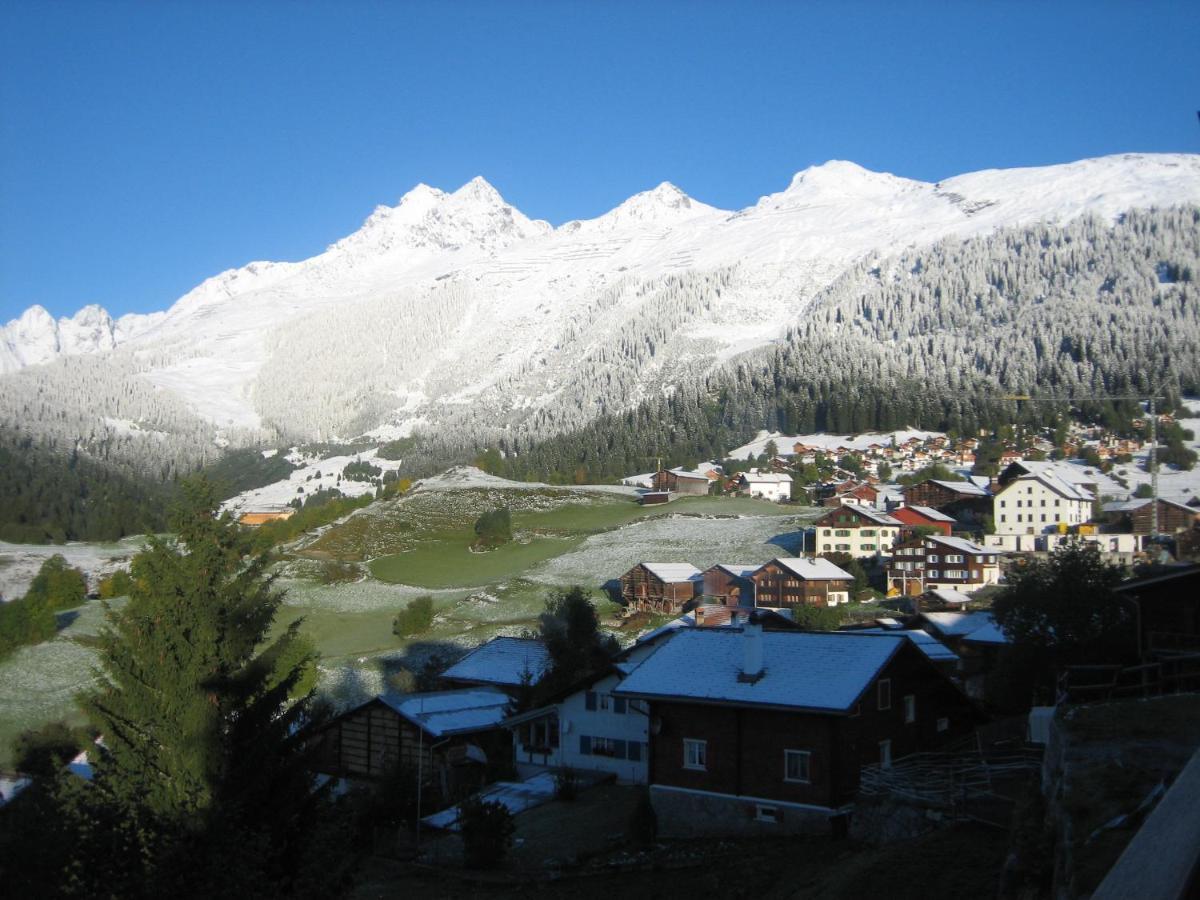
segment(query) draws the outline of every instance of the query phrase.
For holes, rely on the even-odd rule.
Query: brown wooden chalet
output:
[[[1155,502],[1158,508],[1158,520],[1157,524],[1159,533],[1168,535],[1193,529],[1200,518],[1200,510],[1177,502],[1160,498],[1156,501],[1146,498],[1106,504],[1103,509],[1105,514],[1124,532],[1148,536],[1153,531],[1153,517]]]
[[[843,824],[852,812],[863,766],[891,767],[892,761],[916,752],[936,749],[972,730],[978,717],[970,702],[907,637],[879,634],[766,631],[752,623],[741,629],[683,629],[626,677],[614,693],[650,705],[650,791],[662,835],[677,836],[753,831],[822,832]]]
[[[927,480],[901,489],[905,505],[929,507],[943,512],[956,518],[970,518],[991,513],[991,498],[988,492],[972,482],[960,481]]]
[[[314,750],[315,770],[330,776],[355,780],[376,781],[396,775],[400,770],[411,772],[448,804],[478,789],[495,774],[505,771],[511,761],[511,738],[501,726],[511,699],[503,692],[480,688],[406,695],[384,694],[340,715],[313,733],[308,740]]]
[[[886,572],[888,590],[910,596],[917,596],[929,589],[946,588],[970,592],[999,581],[999,558],[996,549],[983,547],[965,539],[940,535],[915,536],[896,545]]]
[[[755,604],[759,606],[780,607],[803,605],[826,607],[848,602],[853,576],[826,559],[776,558],[755,570],[751,576],[755,586]]]
[[[643,562],[635,566],[620,577],[621,595],[627,609],[661,613],[678,613],[696,597],[703,581],[701,571],[687,563],[663,563]]]
[[[714,471],[705,472],[691,471],[679,468],[669,470],[663,469],[655,473],[652,486],[654,492],[669,492],[688,495],[707,495],[711,485],[714,481],[719,479],[719,474]]]
[[[703,596],[711,602],[716,600],[727,607],[753,607],[755,603],[755,583],[751,575],[761,567],[756,564],[719,564],[710,567],[702,573],[703,585]]]

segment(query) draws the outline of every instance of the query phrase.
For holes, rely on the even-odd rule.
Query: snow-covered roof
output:
[[[702,574],[696,567],[686,563],[660,563],[644,562],[640,564],[661,580],[668,583],[676,583],[694,580],[700,578]]]
[[[927,535],[924,539],[928,541],[934,541],[944,546],[959,550],[966,553],[975,554],[985,554],[994,553],[995,551],[984,547],[962,538],[940,535]]]
[[[1094,498],[1090,492],[1075,484],[1068,482],[1050,471],[1045,473],[1022,475],[1010,482],[998,493],[1002,494],[1017,486],[1031,481],[1035,481],[1052,491],[1067,499],[1087,502],[1091,502]]]
[[[813,581],[818,580],[842,580],[853,581],[855,577],[827,559],[821,558],[776,558],[773,562],[790,571],[801,579]]]
[[[1105,503],[1102,507],[1102,512],[1130,512],[1144,507],[1152,503],[1152,498],[1141,498]],[[1186,504],[1160,497],[1160,502],[1180,509],[1190,514],[1197,514],[1200,510]]]
[[[955,522],[954,517],[948,515],[934,508],[920,505],[911,505],[908,508],[931,520],[946,522]]]
[[[974,483],[965,481],[956,481],[934,480],[930,482],[936,484],[955,492],[966,495],[983,497],[989,495],[986,489]]]
[[[683,629],[625,678],[615,692],[622,695],[842,712],[848,710],[902,645],[905,637],[780,631],[761,631],[763,673],[756,681],[740,681],[746,635],[742,629]]]
[[[792,480],[791,476],[783,473],[753,473],[745,472],[740,476],[746,483],[790,483]]]
[[[711,568],[718,568],[735,577],[743,578],[747,578],[754,572],[761,568],[761,564],[716,564]]]
[[[706,482],[710,481],[709,475],[704,472],[682,469],[684,468],[672,468],[670,472],[680,478],[695,480],[701,480]]]
[[[947,604],[965,604],[971,601],[971,597],[964,593],[951,588],[938,588],[930,590],[930,593]]]
[[[531,674],[534,682],[540,680],[550,665],[549,655],[543,643],[537,639],[510,637],[496,637],[472,651],[442,673],[444,679],[509,686],[521,685],[526,670]]]
[[[489,729],[498,726],[505,716],[511,698],[501,691],[484,688],[467,689],[404,695],[384,694],[378,698],[399,714],[434,738]]]
[[[832,509],[823,519],[838,512],[853,510],[876,524],[894,526],[903,526],[905,523],[888,514],[866,506],[856,505],[846,505]]]
[[[914,643],[931,661],[944,661],[957,660],[958,656],[929,633],[921,629],[907,629],[899,630],[883,628],[870,628],[844,632],[834,632],[842,634],[868,634],[902,636]]]
[[[1010,641],[997,626],[991,612],[987,611],[967,612],[930,612],[922,613],[922,617],[939,633],[945,637],[959,637],[965,640],[980,643],[1009,643]]]

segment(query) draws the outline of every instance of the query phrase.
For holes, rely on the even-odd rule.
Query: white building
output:
[[[751,470],[739,475],[739,484],[742,490],[752,496],[776,502],[791,500],[791,475],[780,473]]]
[[[1090,521],[1094,497],[1088,490],[1050,474],[1020,476],[996,493],[993,499],[993,514],[994,530],[997,535],[1031,535],[1055,532]]]
[[[509,718],[504,724],[513,732],[514,759],[518,775],[524,779],[542,771],[564,768],[615,775],[620,783],[646,784],[648,780],[649,718],[644,702],[613,696],[613,691],[629,673],[672,637],[674,630],[662,629],[623,653],[609,672],[599,675],[592,682],[565,694],[550,704]]]

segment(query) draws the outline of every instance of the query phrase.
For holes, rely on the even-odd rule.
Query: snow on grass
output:
[[[871,432],[852,435],[840,435],[823,433],[792,435],[784,435],[779,432],[768,432],[764,430],[759,432],[754,440],[730,452],[729,458],[744,459],[764,454],[768,442],[774,441],[781,455],[790,455],[796,442],[828,450],[844,447],[854,450],[867,450],[872,443],[890,447],[893,438],[898,445],[914,437],[923,440],[935,437],[943,437],[945,433],[933,431],[906,430],[884,433]]]
[[[420,490],[431,491],[443,491],[470,488],[483,488],[497,490],[526,490],[549,489],[566,491],[615,493],[634,496],[638,493],[635,489],[621,485],[585,485],[573,486],[553,485],[537,482],[517,482],[489,474],[473,466],[458,466],[450,469],[436,476],[421,480],[418,485]]]
[[[616,530],[588,537],[579,548],[531,570],[528,575],[530,579],[551,584],[599,585],[622,574],[641,561],[688,562],[702,570],[718,563],[763,563],[775,557],[796,555],[801,537],[800,532],[818,513],[806,510],[793,518],[785,516],[749,516],[734,518],[711,518],[676,515],[637,522]]]
[[[307,455],[294,450],[285,457],[298,467],[286,478],[266,486],[246,491],[227,500],[222,505],[222,509],[237,513],[256,510],[272,510],[284,507],[291,501],[298,498],[302,500],[308,495],[324,489],[336,489],[346,496],[354,497],[374,493],[375,485],[366,481],[356,481],[339,477],[346,466],[355,461],[369,462],[386,472],[399,469],[401,461],[384,459],[377,456],[378,448],[371,448],[355,454],[322,458],[316,455]]]
[[[23,596],[45,560],[56,554],[62,555],[71,566],[80,568],[88,577],[89,585],[94,588],[101,577],[125,565],[130,558],[142,548],[144,540],[143,536],[131,536],[114,543],[89,543],[79,542],[41,545],[0,542],[0,594],[6,601]]]

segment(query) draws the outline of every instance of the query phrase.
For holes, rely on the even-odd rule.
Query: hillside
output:
[[[303,262],[259,262],[212,277],[160,314],[113,319],[96,307],[59,322],[35,310],[5,327],[0,342],[4,389],[0,423],[23,417],[29,429],[110,449],[110,457],[187,467],[211,460],[221,446],[419,432],[443,455],[512,435],[518,440],[545,439],[649,402],[755,348],[779,347],[785,371],[798,370],[788,351],[818,337],[837,339],[831,360],[869,340],[877,343],[869,364],[845,367],[861,380],[863,368],[906,369],[877,361],[897,349],[916,361],[905,377],[932,375],[980,332],[927,345],[913,338],[959,325],[949,305],[977,298],[982,319],[1009,326],[1007,306],[1032,303],[1012,274],[980,278],[952,248],[976,248],[1001,228],[1070,235],[1115,249],[1108,235],[1132,209],[1200,202],[1200,156],[1129,154],[1043,168],[980,172],[929,185],[835,161],[799,172],[786,189],[736,213],[715,209],[666,184],[631,198],[601,218],[554,227],[525,217],[480,178],[449,194],[421,184],[393,207],[379,207],[358,231]],[[829,291],[872,293],[851,334],[818,313],[850,302]],[[913,293],[897,260],[942,269],[942,282]],[[1157,292],[1140,271],[1113,291],[1137,307]],[[1015,254],[1006,264],[1025,278],[1030,248],[1011,238],[986,250]],[[1151,234],[1136,250],[1172,264],[1180,254]],[[1058,252],[1053,261],[1066,267],[1045,277],[1070,280],[1070,254]],[[746,420],[773,417],[758,400],[744,412]],[[1138,260],[1113,258],[1108,268],[1130,269]],[[1166,308],[1163,323],[1180,320],[1181,310]],[[1034,359],[1032,374],[1054,377]]]

